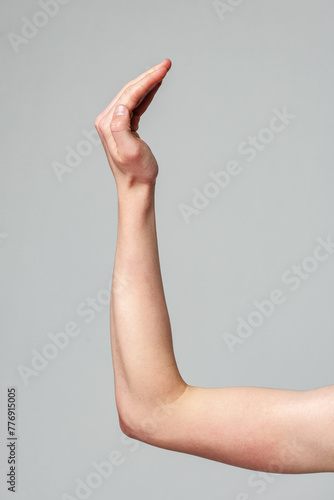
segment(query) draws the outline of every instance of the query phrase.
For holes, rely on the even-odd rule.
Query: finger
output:
[[[155,95],[163,82],[163,80],[159,80],[154,86],[150,87],[150,89],[148,93],[144,97],[139,100],[139,102],[133,111],[135,114],[141,116],[146,110],[152,101]]]
[[[111,121],[110,127],[111,131],[118,153],[120,160],[125,154],[129,158],[134,157],[138,152],[138,140],[133,135],[131,131],[130,116],[130,112],[128,108],[124,105],[118,105],[116,108]]]
[[[161,67],[166,67],[166,68],[168,72],[171,66],[171,61],[168,59],[164,59],[162,62],[157,65],[154,66],[145,72],[143,73],[133,80],[127,83],[118,93],[104,111],[97,117],[96,121],[99,122],[112,108],[119,98],[123,93],[129,86],[133,85],[151,73],[152,73]]]
[[[160,81],[163,79],[167,72],[166,68],[162,67],[142,79],[135,84],[127,88],[114,106],[103,118],[100,122],[100,126],[97,128],[102,128],[104,133],[105,138],[108,145],[111,149],[115,149],[116,144],[110,129],[110,125],[113,119],[114,112],[117,105],[124,104],[127,108],[130,115],[132,113],[141,97],[145,97],[155,86]]]
[[[131,121],[131,129],[132,131],[136,131],[138,130],[140,118],[144,113],[147,109],[151,103],[156,93],[160,87],[163,81],[159,81],[155,86],[147,95],[144,99],[139,106],[136,107],[133,111],[133,117]]]
[[[134,111],[138,109],[139,108],[141,103],[148,98],[149,94],[150,96],[152,91],[153,93],[153,94],[152,98],[150,102],[151,102],[155,94],[162,82],[162,79],[161,81],[151,86],[146,96],[143,96],[139,99],[135,108]],[[143,114],[142,112],[141,114]]]
[[[163,82],[161,81],[154,85],[153,89],[148,93],[146,97],[139,106],[136,107],[130,114],[130,122],[129,126],[132,133],[138,131],[140,118],[146,110],[152,101],[157,91]],[[115,137],[110,137],[107,141],[103,134],[100,135],[101,140],[109,161],[110,162],[112,158],[110,151],[110,148],[113,148],[113,155],[117,152],[119,156],[119,149],[116,144]],[[117,127],[113,130],[117,131]],[[118,126],[121,122],[119,121]]]
[[[111,165],[112,161],[112,156],[111,151],[113,150],[114,155],[117,151],[115,141],[111,133],[110,128],[110,122],[112,118],[112,113],[109,112],[114,110],[113,109],[117,100],[127,88],[134,84],[133,82],[137,83],[156,71],[156,68],[165,67],[166,71],[165,75],[171,67],[171,62],[168,58],[163,61],[158,65],[151,68],[151,69],[144,73],[144,77],[140,76],[125,86],[121,90],[113,100],[105,111],[98,116],[95,121],[95,126],[99,135],[106,154],[108,160]],[[153,85],[150,85],[152,89],[156,84],[153,78]],[[103,126],[102,123],[102,118],[103,120]]]
[[[130,113],[137,107],[138,103],[142,101],[159,82],[163,80],[168,71],[163,67],[148,75],[133,85],[128,87],[119,98],[117,102],[113,108],[104,116],[104,120],[109,120],[111,121],[113,113],[117,105],[124,104],[128,109]]]

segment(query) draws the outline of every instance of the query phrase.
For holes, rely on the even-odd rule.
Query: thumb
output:
[[[128,108],[124,105],[118,105],[115,109],[111,122],[111,131],[115,141],[119,150],[125,152],[133,146],[134,138],[131,132],[130,115]]]

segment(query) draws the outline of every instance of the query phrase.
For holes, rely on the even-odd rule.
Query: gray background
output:
[[[18,392],[18,474],[16,498],[22,500],[53,500],[75,498],[76,478],[84,480],[94,471],[93,462],[105,461],[112,450],[119,450],[124,460],[87,498],[102,499],[112,498],[245,500],[264,499],[333,500],[334,474],[257,476],[265,487],[254,486],[254,472],[192,456],[160,449],[124,437],[119,427],[115,404],[109,330],[109,309],[106,298],[112,271],[116,240],[117,202],[115,184],[101,144],[93,145],[77,166],[57,180],[53,162],[65,163],[67,148],[78,148],[85,132],[94,130],[94,120],[126,82],[168,57],[174,64],[142,121],[139,132],[155,154],[159,164],[156,197],[158,235],[164,287],[173,330],[175,353],[182,377],[193,386],[218,387],[243,385],[305,390],[333,384],[333,335],[334,253],[293,292],[282,280],[282,274],[312,255],[318,238],[334,237],[333,216],[333,35],[334,2],[327,0],[225,1],[229,9],[222,18],[210,0],[143,1],[71,0],[59,6],[55,16],[38,17],[42,8],[38,1],[1,1],[1,175],[0,198],[1,312],[0,497],[13,498],[6,490],[6,388],[15,384]],[[282,289],[287,300],[232,353],[228,350],[222,333],[235,331],[238,316],[246,317],[254,308],[253,301],[267,299],[274,288]],[[191,205],[195,187],[202,191],[210,179],[209,172],[222,170],[233,159],[238,161],[243,171],[187,224],[180,213],[180,203]],[[33,348],[40,352],[51,341],[47,334],[61,332],[69,321],[75,321],[81,332],[42,369],[24,383],[18,366],[31,367]],[[284,109],[297,116],[250,162],[237,151],[240,143],[268,126],[274,108]],[[46,24],[14,50],[8,34],[20,35],[26,19]],[[77,306],[87,309],[89,297],[101,300],[99,313],[81,316]]]

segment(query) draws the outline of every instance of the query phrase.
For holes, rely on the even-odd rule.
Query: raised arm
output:
[[[171,60],[165,59],[161,64],[154,67],[123,87],[110,104],[96,119],[95,123],[116,182],[118,197],[118,227],[116,251],[113,274],[110,315],[111,342],[116,402],[121,429],[129,436],[157,447],[190,454],[244,468],[262,471],[287,473],[334,472],[334,386],[305,391],[296,391],[249,387],[209,388],[195,387],[186,383],[180,375],[174,355],[171,328],[164,293],[159,260],[154,203],[155,187],[158,165],[150,149],[137,133],[140,117],[146,110],[171,66]],[[116,114],[117,105],[123,105],[124,114]]]

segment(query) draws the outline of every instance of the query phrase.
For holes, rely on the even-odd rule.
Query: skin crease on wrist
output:
[[[211,388],[193,386],[185,382],[180,374],[174,353],[171,326],[165,298],[159,259],[154,203],[158,164],[150,148],[140,137],[138,133],[140,119],[151,103],[163,80],[171,68],[171,59],[165,60],[124,85],[107,107],[94,121],[117,186],[118,200],[118,218],[117,237],[110,305],[110,332],[116,403],[121,429],[129,436],[161,448],[193,455],[252,470],[281,473],[294,473],[334,472],[334,385],[305,391],[273,389],[262,387],[233,387]],[[121,104],[123,114],[116,114]]]

